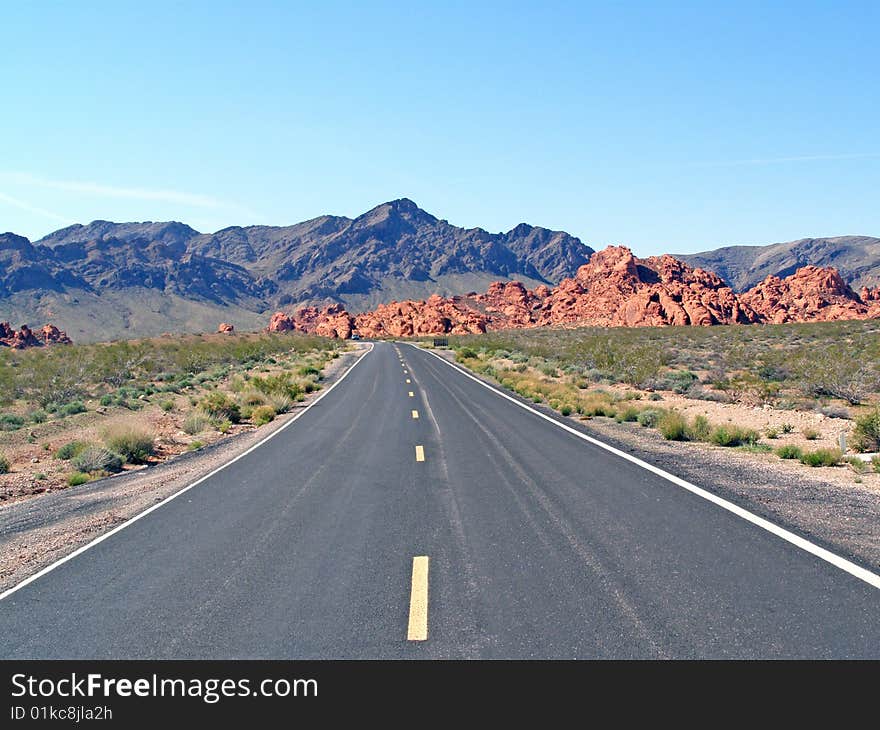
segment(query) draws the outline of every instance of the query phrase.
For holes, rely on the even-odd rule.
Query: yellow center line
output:
[[[413,391],[409,391],[408,394],[409,397],[414,397],[414,393]]]
[[[424,462],[425,460],[424,447],[421,445],[416,445],[415,450],[416,462]]]
[[[411,381],[408,377],[406,380],[407,385],[408,384],[412,383],[411,382]]]
[[[407,640],[412,641],[427,641],[428,629],[427,625],[428,615],[428,582],[429,556],[414,556],[412,567],[410,605]]]
[[[417,410],[412,410],[412,417],[413,419],[417,419],[419,418],[419,414]]]

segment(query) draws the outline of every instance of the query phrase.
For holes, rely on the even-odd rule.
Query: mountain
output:
[[[880,317],[880,288],[855,293],[833,268],[805,267],[784,279],[771,275],[754,288],[738,296],[717,274],[691,267],[670,255],[638,259],[625,247],[611,246],[597,253],[570,278],[563,279],[555,289],[542,285],[531,291],[517,281],[493,284],[485,293],[451,297],[431,296],[426,300],[385,303],[372,311],[351,315],[339,304],[323,308],[303,307],[290,314],[278,312],[269,320],[268,331],[300,331],[341,338],[351,337],[354,332],[369,337],[480,333],[492,330],[546,326],[706,326],[718,324],[780,323],[796,321],[823,321]]]
[[[848,284],[855,288],[864,286],[875,287],[880,284],[880,239],[866,236],[842,236],[829,238],[811,238],[762,246],[731,246],[694,254],[674,255],[680,260],[692,266],[704,268],[713,271],[723,278],[736,291],[743,291],[755,286],[768,276],[787,277],[803,266],[835,267]]]
[[[0,320],[41,324],[49,317],[77,341],[156,334],[170,330],[199,331],[225,320],[239,329],[252,329],[271,309],[296,304],[342,304],[350,311],[366,310],[390,299],[459,294],[483,288],[495,281],[519,280],[530,286],[556,283],[588,261],[593,250],[568,233],[521,224],[505,234],[457,227],[428,213],[406,198],[382,204],[354,219],[327,215],[290,226],[231,227],[206,235],[181,222],[118,223],[100,220],[66,227],[34,242],[11,233],[0,234]]]
[[[488,285],[491,281],[517,279],[533,284],[554,283],[571,274],[588,259],[593,250],[569,234],[521,224],[507,233],[493,234],[479,228],[463,229],[436,218],[405,198],[383,204],[354,219],[324,216],[289,227],[250,226],[229,228],[192,239],[188,245],[189,251],[235,263],[248,269],[256,277],[274,282],[279,289],[275,301],[280,305],[295,303],[341,302],[355,312],[395,298],[461,293]]]

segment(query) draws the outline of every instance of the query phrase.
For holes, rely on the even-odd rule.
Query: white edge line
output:
[[[251,453],[285,430],[334,389],[373,349],[373,343],[369,343],[371,347],[362,353],[343,375],[330,386],[319,394],[316,398],[280,427],[245,451],[195,481],[93,540],[47,566],[0,594],[1,601],[67,562],[119,532],[197,486]]]
[[[537,410],[483,381],[457,365],[429,350],[422,350],[501,397],[553,424],[577,437],[641,467],[704,499],[773,534],[803,550],[827,562],[880,590],[880,576],[846,559],[719,496],[621,450],[583,433]]]

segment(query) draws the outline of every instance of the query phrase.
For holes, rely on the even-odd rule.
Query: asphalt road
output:
[[[409,346],[378,343],[333,390],[276,437],[187,492],[0,601],[0,658],[637,658],[880,657],[880,590],[651,472],[581,440],[495,394],[431,355]]]

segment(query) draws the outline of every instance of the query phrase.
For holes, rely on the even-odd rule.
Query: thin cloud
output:
[[[693,167],[725,167],[759,165],[768,165],[782,163],[798,162],[831,161],[851,160],[880,158],[880,151],[870,153],[855,153],[820,155],[808,155],[781,157],[748,159],[699,163],[693,163]]]
[[[222,201],[207,195],[171,190],[159,190],[113,186],[84,181],[54,180],[26,173],[12,172],[0,172],[0,180],[17,185],[27,185],[63,191],[80,193],[104,197],[150,201],[157,201],[196,207],[213,208],[230,207]]]
[[[74,222],[69,218],[37,206],[33,205],[4,193],[0,192],[0,201],[9,205],[39,216],[66,224]]]

